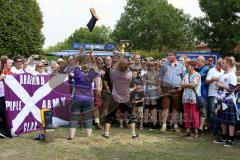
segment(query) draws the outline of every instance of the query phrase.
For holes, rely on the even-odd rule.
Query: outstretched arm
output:
[[[95,65],[96,65],[96,60],[93,54],[93,49],[91,48],[89,52],[90,59],[92,64]]]

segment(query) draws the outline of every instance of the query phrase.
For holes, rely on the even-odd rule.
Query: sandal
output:
[[[199,138],[199,133],[194,133],[194,137],[195,139]]]
[[[182,136],[187,137],[191,137],[191,133],[187,132],[186,132],[182,134]]]

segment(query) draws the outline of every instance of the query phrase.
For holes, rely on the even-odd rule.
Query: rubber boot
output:
[[[52,124],[52,112],[50,111],[45,111],[44,113],[45,125],[45,129],[56,129],[57,127]]]
[[[92,17],[88,23],[87,26],[90,32],[92,32],[94,28],[96,23],[99,18],[96,13],[95,9],[93,8],[91,8],[90,11],[92,15]]]

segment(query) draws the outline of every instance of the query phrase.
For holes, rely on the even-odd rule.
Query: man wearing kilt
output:
[[[221,138],[213,141],[215,143],[220,144],[224,144],[225,147],[230,147],[234,146],[234,139],[235,127],[237,124],[236,100],[234,93],[236,89],[237,83],[237,79],[236,74],[232,71],[233,63],[231,59],[229,58],[225,58],[223,64],[223,70],[226,72],[221,76],[220,77],[218,82],[216,82],[217,92],[218,105],[217,109],[218,109],[217,115],[218,119],[221,124],[222,132]]]

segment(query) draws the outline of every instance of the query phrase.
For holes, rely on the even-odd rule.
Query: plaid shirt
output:
[[[172,65],[169,61],[165,63],[164,64],[160,71],[160,76],[159,78],[162,83],[162,86],[167,87],[173,88],[177,88],[180,87],[180,84],[183,78],[185,72],[185,68],[183,64],[179,62],[175,62],[177,63],[172,66]]]

